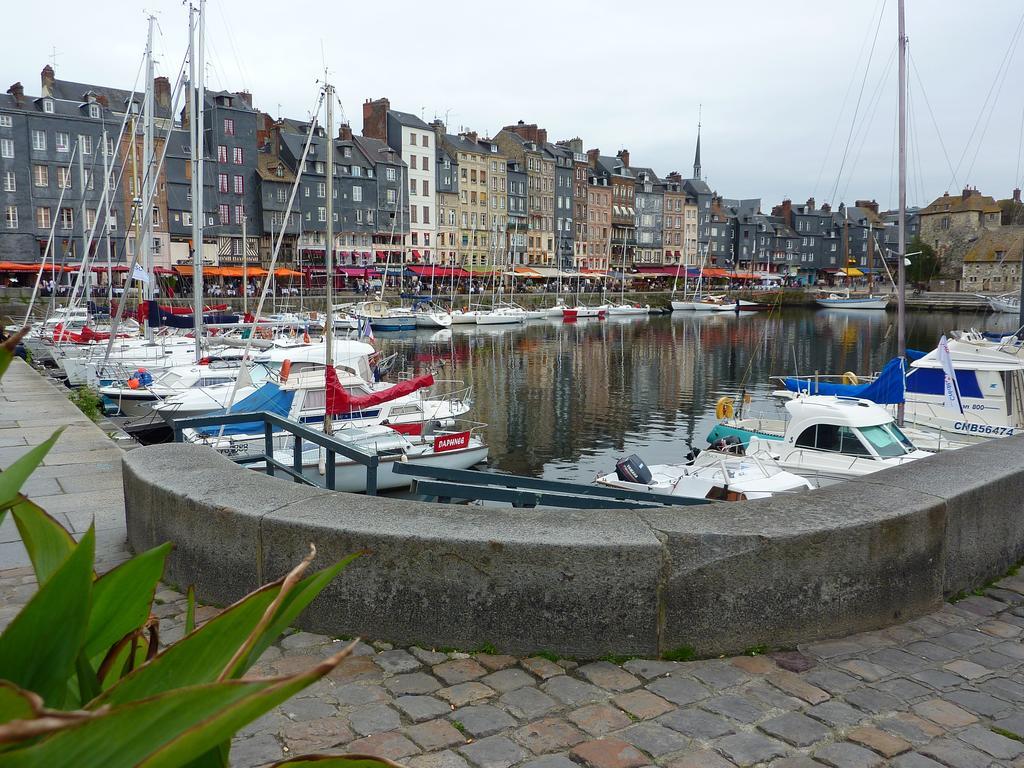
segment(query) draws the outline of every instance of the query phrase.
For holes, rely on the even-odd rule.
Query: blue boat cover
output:
[[[894,358],[888,362],[876,380],[869,383],[853,385],[829,383],[791,377],[784,379],[786,390],[816,395],[826,395],[862,398],[881,404],[897,404],[905,401],[905,378],[901,358]]]
[[[267,382],[253,393],[234,404],[231,408],[231,414],[268,412],[284,417],[288,416],[294,395],[294,391],[282,391],[277,383]],[[263,433],[263,421],[256,421],[224,425],[223,435],[232,435],[256,433]],[[213,425],[198,428],[197,432],[205,436],[213,436],[221,434],[221,425]],[[226,414],[228,409],[219,409],[206,415],[213,416]]]

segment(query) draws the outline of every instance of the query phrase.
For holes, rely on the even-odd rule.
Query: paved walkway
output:
[[[38,373],[20,359],[16,359],[0,381],[0,467],[6,467],[32,446],[42,443],[60,426],[66,426],[65,431],[23,489],[30,498],[38,502],[79,538],[95,520],[97,539],[97,560],[100,565],[113,565],[127,555],[121,468],[121,450],[102,429],[87,418],[66,396],[66,390]],[[0,569],[29,565],[28,560],[9,514],[0,526]]]
[[[639,659],[589,662],[462,653],[365,643],[331,675],[243,730],[233,744],[232,764],[248,768],[306,752],[363,752],[391,757],[413,768],[708,768],[751,766],[860,768],[889,765],[904,768],[1024,766],[1024,614],[1024,577],[1009,577],[986,590],[928,616],[892,628],[768,655],[681,663]],[[27,367],[17,362],[0,386],[0,465],[46,437],[59,422],[72,425],[28,491],[80,533],[95,515],[107,565],[125,558],[118,450],[63,397]],[[283,674],[303,669],[337,648],[340,640],[298,631],[268,649],[253,674]],[[31,569],[19,566],[20,545],[5,526],[0,547],[0,626],[4,625],[35,590]],[[165,642],[182,636],[185,602],[181,594],[163,589],[154,608]],[[201,606],[199,620],[208,620],[217,610]]]

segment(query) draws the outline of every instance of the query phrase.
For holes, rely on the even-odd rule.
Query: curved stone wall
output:
[[[316,542],[320,567],[360,548],[371,550],[337,579],[298,621],[304,629],[336,635],[361,635],[398,643],[471,649],[487,644],[515,654],[546,650],[587,659],[613,654],[655,655],[688,645],[701,655],[735,653],[756,645],[779,647],[881,627],[933,610],[944,598],[1000,575],[1024,556],[1024,436],[994,441],[804,495],[687,509],[599,511],[489,509],[328,492],[243,469],[205,447],[173,444],[136,449],[125,456],[124,479],[129,542],[137,552],[169,540],[175,544],[166,579],[180,586],[194,584],[200,600],[227,605],[266,581],[282,576]]]

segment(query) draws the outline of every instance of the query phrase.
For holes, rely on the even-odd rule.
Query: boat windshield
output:
[[[866,442],[883,458],[894,458],[903,456],[912,451],[913,447],[911,442],[894,423],[886,425],[876,425],[859,428],[859,432]]]

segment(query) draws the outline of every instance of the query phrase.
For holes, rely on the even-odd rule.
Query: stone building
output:
[[[437,207],[434,170],[436,159],[434,129],[415,115],[391,109],[389,99],[366,100],[363,105],[363,136],[383,141],[399,154],[405,164],[407,175],[405,194],[400,202],[408,210],[409,232],[406,238],[405,260],[410,263],[434,263],[433,252],[437,229],[434,217]]]
[[[493,243],[493,250],[498,262],[511,267],[511,250],[508,246],[507,226],[508,222],[507,158],[500,152],[500,148],[496,142],[485,138],[477,141],[485,156],[487,193],[487,199]]]
[[[984,231],[969,247],[964,255],[962,270],[962,290],[972,292],[1017,293],[1020,289],[1022,257],[1024,253],[1024,226],[1004,226],[997,230]]]
[[[636,249],[635,177],[629,169],[629,154],[627,150],[620,151],[616,157],[602,156],[598,149],[590,149],[588,153],[588,160],[592,169],[606,181],[611,191],[611,227],[609,265],[612,269],[625,270],[632,266]]]
[[[948,192],[919,211],[921,239],[935,249],[940,262],[942,277],[960,277],[965,255],[975,241],[987,231],[998,229],[1001,225],[1001,209],[993,198],[982,194],[975,188],[965,187],[959,196],[950,196]]]

